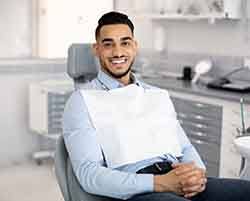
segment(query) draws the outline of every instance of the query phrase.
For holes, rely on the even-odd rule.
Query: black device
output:
[[[249,92],[250,92],[250,83],[236,80],[233,81],[228,78],[224,77],[220,77],[220,78],[215,79],[211,81],[207,84],[207,87],[210,88],[218,89],[231,91],[244,93]]]
[[[146,167],[138,171],[137,172],[137,173],[142,174],[153,174],[158,175],[165,174],[172,170],[173,169],[172,164],[173,163],[169,162],[165,161],[166,162],[161,162],[155,163],[152,165]]]
[[[183,76],[182,79],[184,80],[191,81],[193,76],[192,68],[189,66],[184,66],[183,70],[183,74],[182,72]]]
[[[182,70],[182,75],[181,77],[177,77],[178,80],[181,80],[190,82],[192,80],[194,72],[193,71],[191,66],[184,66]]]
[[[213,80],[208,83],[207,82],[207,87],[210,88],[225,90],[236,92],[247,93],[245,92],[250,92],[250,83],[246,81],[242,81],[238,80],[229,79],[230,76],[241,71],[245,71],[247,69],[244,67],[241,67],[234,69],[223,76],[220,77]]]

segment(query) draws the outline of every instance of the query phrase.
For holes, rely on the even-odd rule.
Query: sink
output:
[[[240,175],[239,175],[241,179],[250,180],[250,137],[249,135],[247,136],[241,136],[235,139],[234,142],[235,145],[238,151],[243,158],[242,157],[242,162],[241,166]]]
[[[234,141],[235,144],[237,149],[241,155],[241,156],[247,158],[245,159],[250,159],[250,136],[243,136],[236,138]]]

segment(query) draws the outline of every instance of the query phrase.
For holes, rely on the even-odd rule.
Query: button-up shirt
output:
[[[153,158],[126,165],[113,169],[106,166],[104,154],[97,139],[97,134],[95,129],[91,122],[87,107],[81,94],[80,90],[76,90],[72,94],[66,104],[63,119],[63,136],[75,174],[84,190],[90,193],[121,199],[127,199],[137,194],[149,192],[153,192],[154,188],[153,179],[153,174],[136,174],[137,171],[145,167],[153,164],[157,162],[168,161],[173,163],[180,162],[189,162],[194,161],[196,165],[204,169],[205,167],[199,155],[187,137],[180,125],[179,126],[177,135],[182,151],[183,156],[181,158],[177,158],[173,155],[167,154]],[[82,88],[89,89],[109,90],[125,86],[123,84],[100,70],[96,78],[90,82],[85,84]],[[133,74],[131,77],[132,82],[137,85],[146,89],[156,88],[139,81]]]

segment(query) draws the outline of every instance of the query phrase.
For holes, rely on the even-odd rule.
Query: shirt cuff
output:
[[[137,181],[138,191],[142,193],[151,192],[155,191],[154,190],[154,175],[152,174],[137,174]]]

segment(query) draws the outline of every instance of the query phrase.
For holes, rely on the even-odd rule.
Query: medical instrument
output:
[[[195,84],[197,82],[201,75],[205,74],[205,73],[209,72],[212,67],[212,61],[210,60],[203,60],[201,61],[196,65],[194,70],[195,72],[194,78],[192,79],[192,83]]]
[[[244,114],[244,101],[242,97],[240,100],[240,107],[241,117],[242,131],[243,134],[246,133],[245,123]]]

